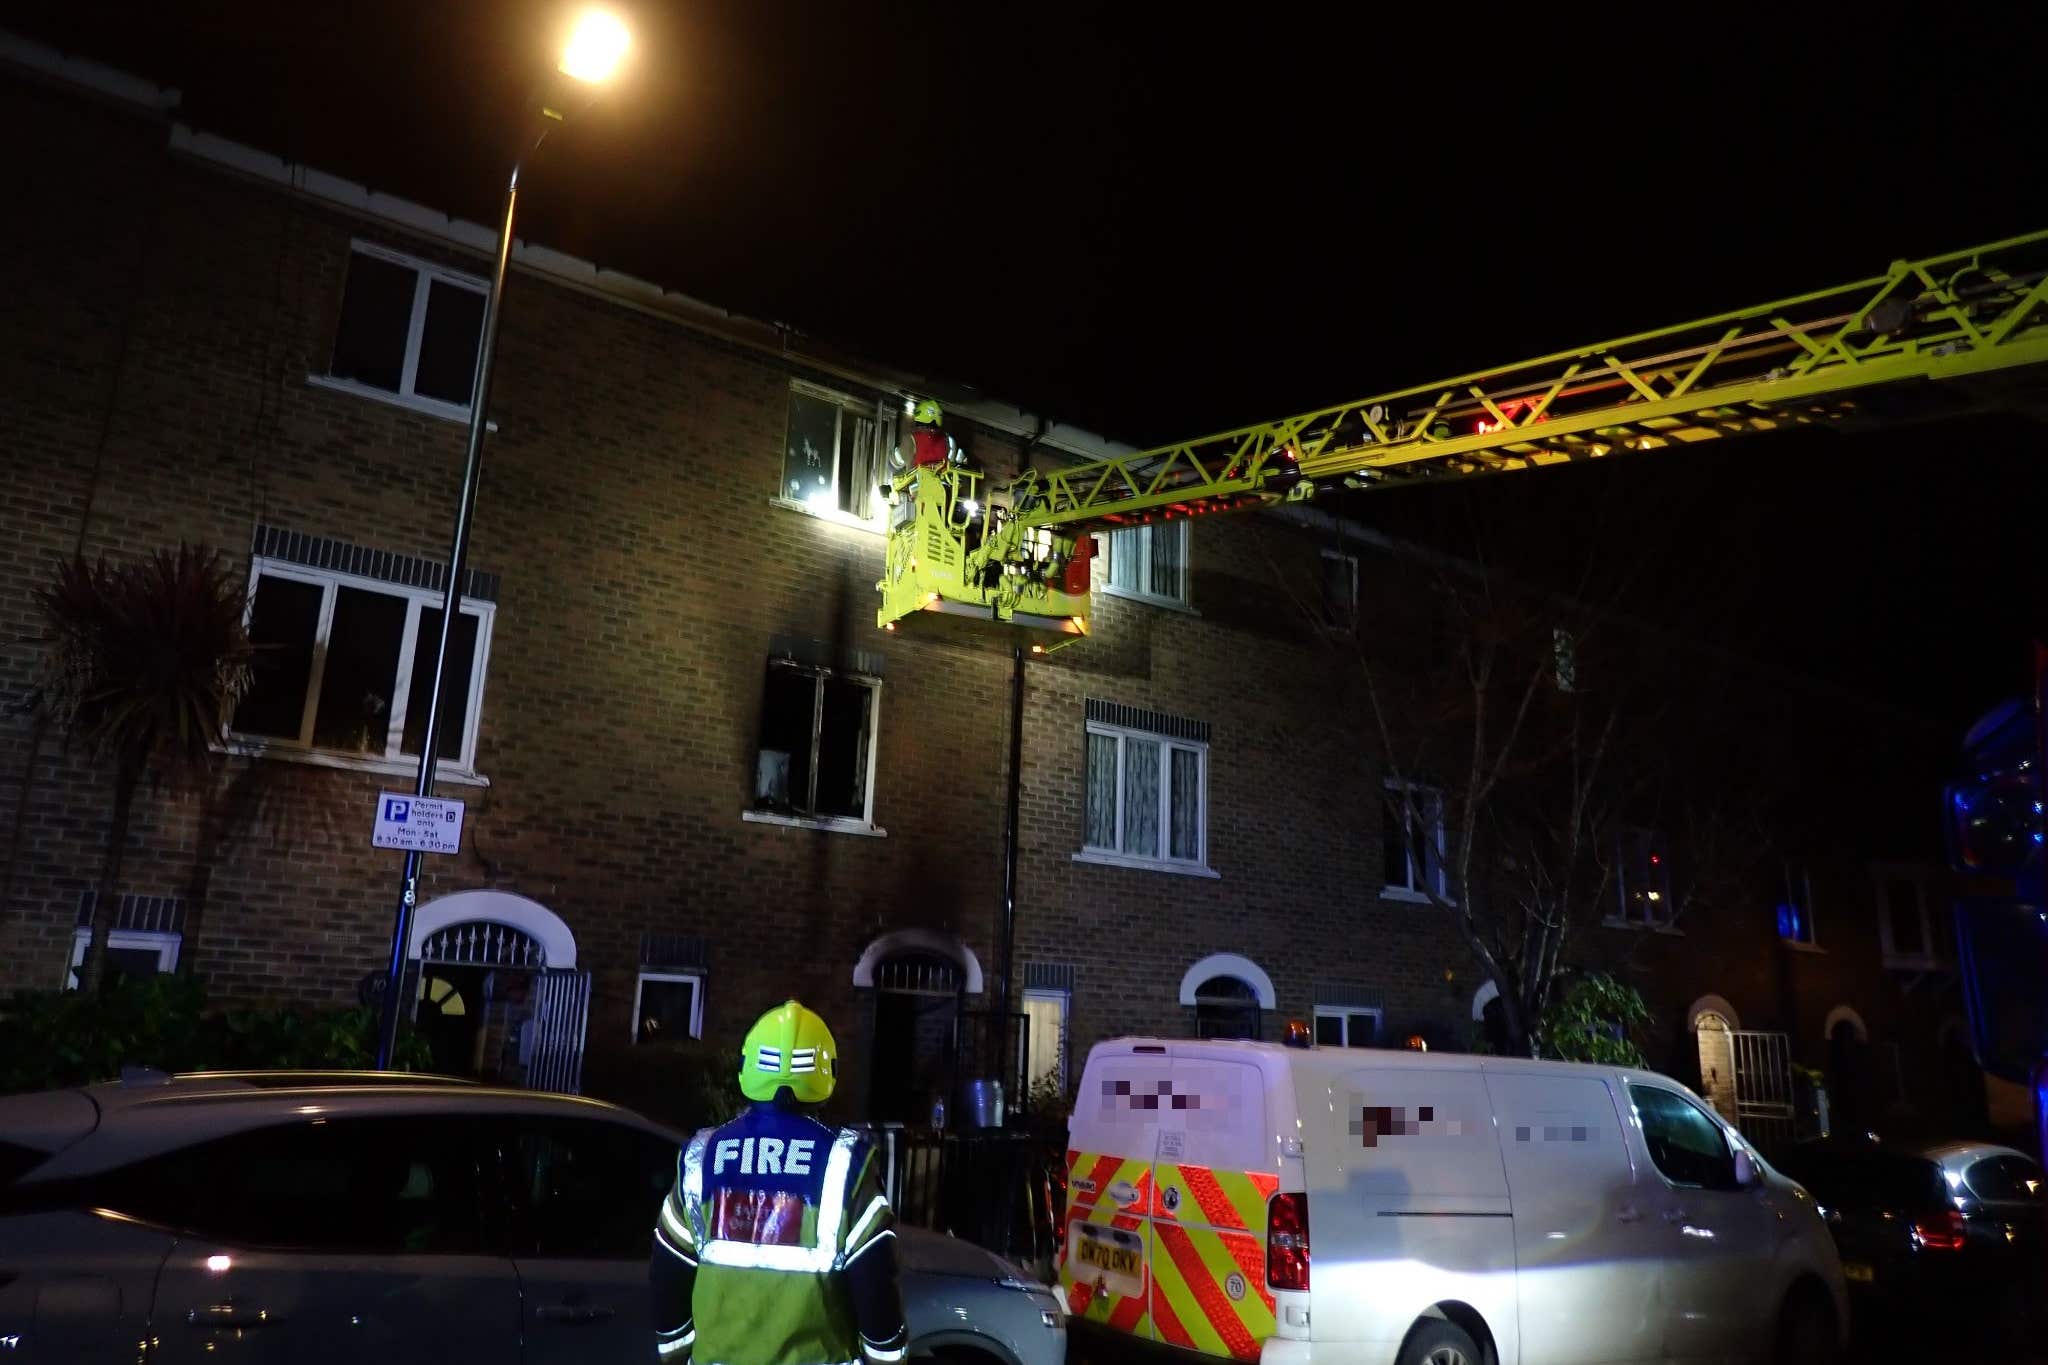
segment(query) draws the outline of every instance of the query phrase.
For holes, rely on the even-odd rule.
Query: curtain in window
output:
[[[1111,586],[1128,591],[1142,591],[1144,587],[1143,572],[1151,534],[1149,526],[1115,531],[1110,533],[1109,581]]]
[[[871,518],[875,479],[875,445],[879,429],[876,421],[847,413],[842,416],[843,443],[840,473],[842,481],[840,496],[842,509],[851,515],[864,520]]]
[[[1148,857],[1159,857],[1160,815],[1161,746],[1158,742],[1131,737],[1125,739],[1125,766],[1123,801],[1123,852]]]
[[[1171,750],[1171,773],[1169,854],[1171,858],[1194,860],[1200,857],[1200,757],[1193,751],[1176,748]]]
[[[1181,552],[1185,543],[1186,523],[1150,528],[1150,576],[1149,592],[1154,595],[1177,600],[1184,598],[1184,558]]]
[[[1112,849],[1116,848],[1117,739],[1113,736],[1090,733],[1088,737],[1085,847]]]

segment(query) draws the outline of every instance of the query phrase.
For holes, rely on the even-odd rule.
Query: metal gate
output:
[[[1796,1111],[1788,1034],[1734,1029],[1729,1034],[1732,1049],[1736,1102],[1736,1125],[1767,1156],[1796,1138]]]
[[[526,1063],[526,1087],[572,1094],[579,1091],[591,980],[590,973],[571,970],[544,970],[537,974],[532,995],[532,1043]]]

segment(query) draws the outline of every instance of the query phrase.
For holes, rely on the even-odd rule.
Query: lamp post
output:
[[[450,638],[458,615],[480,470],[502,297],[511,246],[522,165],[564,116],[551,99],[541,100],[539,130],[514,161],[508,179],[500,220],[492,279],[483,318],[469,421],[463,477],[449,558],[425,729],[415,784],[415,796],[432,796],[441,725],[444,675]],[[616,15],[594,8],[579,16],[562,49],[556,71],[574,86],[594,89],[609,81],[621,65],[631,44],[630,32]],[[387,1071],[391,1066],[403,1004],[401,995],[421,866],[421,853],[409,850],[405,855],[387,973],[382,994],[375,1068]]]

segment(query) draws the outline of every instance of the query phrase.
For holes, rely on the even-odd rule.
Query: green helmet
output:
[[[933,399],[924,399],[916,404],[913,416],[914,423],[920,425],[937,425],[942,421],[941,406]]]
[[[771,1101],[782,1087],[789,1087],[799,1103],[820,1104],[832,1095],[836,1081],[836,1042],[822,1017],[792,999],[760,1016],[744,1038],[739,1078],[741,1092],[752,1101]]]

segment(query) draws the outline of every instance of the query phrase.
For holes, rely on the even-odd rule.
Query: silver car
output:
[[[475,1360],[562,1365],[654,1361],[647,1274],[651,1232],[682,1138],[634,1113],[597,1101],[439,1079],[370,1073],[143,1074],[118,1083],[0,1099],[0,1361],[261,1362],[265,1365],[444,1365]],[[912,1353],[1004,1365],[1061,1365],[1066,1351],[1063,1309],[1054,1292],[992,1253],[939,1235],[904,1229],[899,1241]]]

